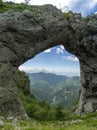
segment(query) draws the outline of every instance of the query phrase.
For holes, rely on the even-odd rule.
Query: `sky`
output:
[[[61,9],[65,7],[63,6],[68,6],[68,9],[74,11],[72,12],[77,12],[82,14],[82,16],[85,16],[92,13],[97,12],[97,0],[29,0],[30,2],[29,3],[33,5],[40,5],[47,4],[51,4],[55,6],[60,9],[61,7]],[[26,1],[24,0],[12,0],[14,2],[20,3]],[[10,1],[11,1],[11,0],[7,0]]]
[[[54,73],[59,75],[76,76],[80,76],[80,67],[79,60],[73,55],[66,51],[64,47],[61,45],[62,46],[57,46],[53,48],[51,48],[35,56],[35,58],[31,59],[20,66],[19,69],[23,71],[31,73],[36,72],[47,72]],[[36,5],[51,4],[55,6],[60,9],[60,7],[63,11],[63,8],[67,6],[69,10],[73,10],[72,11],[77,13],[81,13],[83,17],[85,17],[90,14],[97,12],[97,0],[31,0],[29,4]],[[13,0],[13,1],[18,3],[23,2],[23,0]]]
[[[31,59],[20,66],[19,69],[26,72],[32,73],[41,72],[50,73],[54,73],[58,75],[76,76],[79,76],[80,75],[79,60],[73,55],[66,51],[62,45],[61,46],[57,46],[44,51],[44,52],[41,53],[36,55],[33,59]]]

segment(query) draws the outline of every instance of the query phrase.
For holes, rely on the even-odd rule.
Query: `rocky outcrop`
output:
[[[51,47],[58,45],[64,45],[65,49],[74,54],[77,56],[80,62],[81,72],[81,83],[82,85],[80,99],[78,108],[77,112],[80,113],[84,113],[96,111],[97,107],[97,71],[97,65],[96,61],[97,51],[97,25],[96,18],[97,20],[97,15],[89,16],[86,18],[82,18],[80,14],[74,14],[71,12],[67,14],[64,14],[59,10],[57,8],[50,5],[47,5],[43,6],[38,6],[33,7],[33,11],[25,10],[22,13],[18,12],[8,11],[2,14],[0,14],[0,113],[4,114],[7,113],[11,113],[11,114],[16,116],[18,115],[22,117],[25,117],[25,111],[22,104],[17,92],[16,76],[17,74],[18,67],[27,60],[33,57],[37,54]]]

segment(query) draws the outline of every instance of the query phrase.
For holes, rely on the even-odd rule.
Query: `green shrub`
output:
[[[68,20],[70,19],[69,13],[64,13],[64,17]]]
[[[40,109],[34,112],[34,117],[39,120],[46,120],[48,113],[48,111],[44,109],[40,108]]]
[[[30,81],[27,75],[23,72],[18,71],[17,78],[17,85],[20,90],[23,90],[21,91],[25,94],[23,95],[30,95]]]
[[[0,0],[0,8],[4,7],[3,6],[3,4],[2,0]]]
[[[64,120],[65,118],[65,111],[63,107],[61,106],[57,106],[55,110],[55,119],[58,120]]]

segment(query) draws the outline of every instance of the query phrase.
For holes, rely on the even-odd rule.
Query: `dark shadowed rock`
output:
[[[81,84],[82,84],[80,97],[79,104],[77,112],[80,113],[94,112],[97,108],[97,61],[96,63],[97,55],[97,17],[96,15],[85,17],[87,18],[82,18],[80,14],[64,14],[59,10],[57,8],[50,5],[47,5],[43,6],[37,6],[33,7],[33,11],[25,10],[22,13],[18,12],[9,11],[2,14],[0,14],[0,113],[4,114],[9,113],[13,114],[14,116],[18,116],[25,117],[25,111],[22,104],[17,92],[17,83],[16,85],[17,79],[17,70],[20,65],[37,54],[51,47],[62,44],[65,48],[68,51],[76,55],[80,61],[81,73]]]

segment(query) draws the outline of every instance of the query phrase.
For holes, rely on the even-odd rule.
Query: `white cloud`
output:
[[[56,51],[57,54],[64,53],[62,49],[61,48],[57,48]]]
[[[62,7],[66,5],[66,6],[70,5],[68,4],[71,3],[71,0],[66,0],[68,1],[60,0],[62,1],[58,0],[30,0],[30,4],[34,5],[38,5],[51,4],[55,6],[60,9],[60,5]],[[6,0],[8,1],[12,1],[16,3],[21,3],[22,1],[22,3],[26,1],[24,0]]]
[[[32,71],[32,67],[28,66],[23,66],[22,64],[19,68],[20,71],[31,72]]]
[[[46,68],[36,68],[28,66],[21,66],[20,65],[19,70],[22,71],[29,73],[37,73],[41,72],[50,73],[54,73],[58,75],[64,75],[71,76],[80,75],[80,71],[79,68],[75,68],[71,69],[64,66],[63,68],[62,66],[60,70],[60,67],[56,68],[57,67],[51,68],[52,67]]]
[[[60,9],[62,9],[62,8],[67,6],[69,9],[70,10],[74,11],[75,12],[81,12],[83,16],[85,16],[89,10],[90,10],[95,7],[96,4],[97,6],[97,0],[60,0],[62,1],[58,0],[31,0],[30,3],[30,4],[35,5],[36,5],[51,4],[55,6]],[[22,1],[22,3],[26,0],[6,0],[8,1],[12,1],[17,3],[21,3]]]
[[[51,52],[51,48],[46,50],[45,49],[44,53],[50,53]]]
[[[83,16],[85,16],[90,13],[90,14],[94,12],[90,12],[97,4],[97,0],[84,0],[86,1],[82,0],[74,0],[74,1],[70,3],[69,7],[72,11],[80,13],[81,12]]]
[[[81,12],[83,16],[85,16],[89,10],[90,10],[95,7],[96,3],[97,5],[97,0],[60,0],[62,1],[58,0],[31,0],[30,4],[31,3],[33,5],[37,5],[50,4],[55,5],[57,8],[62,9],[62,8],[67,6],[69,10],[71,10],[75,12]]]
[[[64,50],[64,46],[62,45],[59,47],[63,50]]]
[[[48,73],[53,73],[57,74],[61,71],[57,72],[55,71],[57,70],[56,67],[52,68],[53,67],[46,67],[48,68],[44,67],[40,67],[42,68],[37,67],[37,68],[29,66],[25,66],[21,65],[19,68],[20,71],[23,71],[29,73],[37,73],[41,72]],[[62,72],[63,72],[63,71],[62,70]]]
[[[71,0],[64,0],[66,1],[62,0],[61,1],[59,0],[31,0],[31,2],[30,3],[34,5],[36,4],[37,5],[50,4],[57,6],[59,8],[60,8],[66,5],[67,6],[68,6]]]
[[[56,48],[56,52],[57,54],[64,53],[64,47],[61,45],[60,47]]]
[[[48,69],[46,68],[38,68],[40,67],[37,68],[29,66],[23,66],[23,65],[19,67],[19,70],[22,71],[30,73],[35,73],[42,72],[46,72],[44,73],[48,72]]]
[[[64,60],[67,60],[75,62],[78,62],[79,61],[77,57],[69,56],[62,56],[60,57]]]

